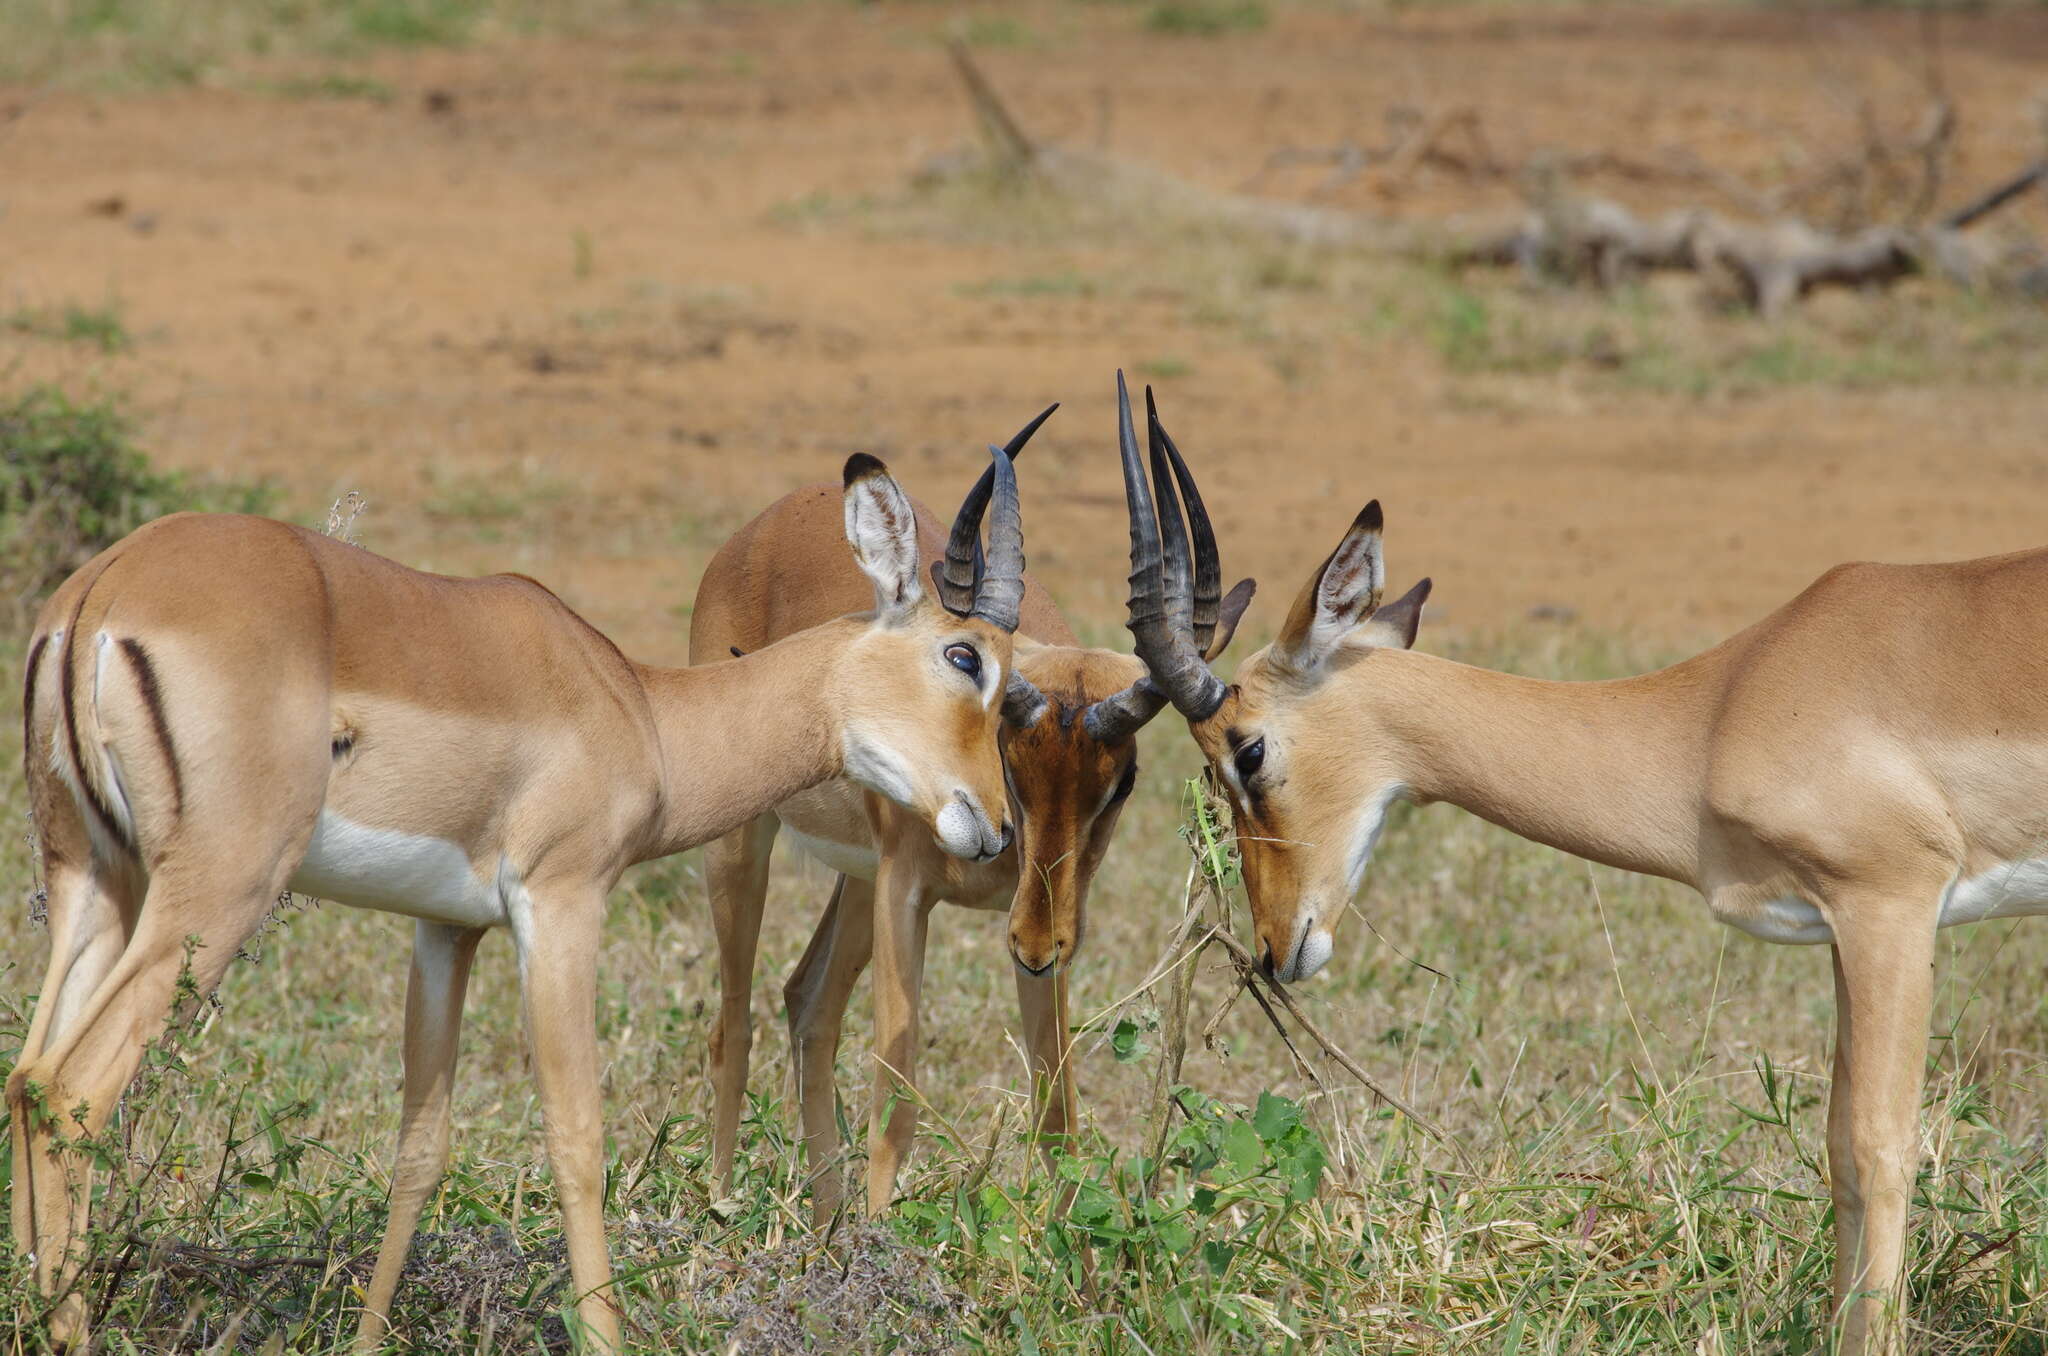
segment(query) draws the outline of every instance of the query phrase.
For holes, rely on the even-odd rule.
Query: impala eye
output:
[[[945,658],[956,668],[978,682],[982,667],[981,657],[973,647],[963,644],[955,644],[947,647],[944,652]]]
[[[1265,740],[1261,737],[1240,747],[1234,755],[1234,765],[1240,785],[1248,785],[1262,767],[1265,754]]]

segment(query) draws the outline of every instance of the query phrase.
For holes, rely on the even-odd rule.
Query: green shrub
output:
[[[200,480],[179,472],[157,470],[134,444],[132,423],[112,399],[77,402],[57,388],[40,384],[0,404],[0,585],[17,607],[28,606],[95,553],[154,517],[183,509],[244,512],[266,512],[275,497],[269,486]]]
[[[1232,32],[1248,32],[1263,29],[1269,20],[1266,6],[1258,0],[1164,0],[1151,8],[1145,19],[1145,27],[1155,32],[1212,37]]]

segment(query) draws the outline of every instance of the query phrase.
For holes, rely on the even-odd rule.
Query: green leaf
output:
[[[1286,1132],[1302,1123],[1301,1109],[1295,1102],[1268,1092],[1261,1092],[1254,1115],[1253,1124],[1260,1138],[1268,1145],[1276,1144]]]
[[[1140,1038],[1141,1028],[1128,1018],[1122,1018],[1117,1023],[1112,1033],[1110,1042],[1114,1056],[1119,1063],[1129,1063],[1139,1058],[1145,1052]]]
[[[1257,1131],[1251,1123],[1239,1121],[1232,1123],[1224,1134],[1222,1147],[1223,1155],[1235,1173],[1241,1176],[1249,1176],[1257,1171],[1266,1160],[1265,1147]]]

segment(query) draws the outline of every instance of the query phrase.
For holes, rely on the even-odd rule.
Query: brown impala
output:
[[[1211,674],[1175,581],[1187,568],[1174,485],[1191,496],[1193,483],[1171,441],[1151,422],[1156,511],[1125,404],[1121,436],[1134,544],[1132,625],[1138,649],[1183,715],[1234,809],[1251,907],[1269,971],[1283,982],[1308,978],[1329,959],[1336,919],[1354,894],[1391,801],[1447,801],[1530,839],[1610,865],[1680,881],[1701,892],[1713,917],[1769,942],[1833,947],[1837,1027],[1828,1135],[1838,1251],[1833,1285],[1843,1353],[1894,1351],[1901,1342],[1903,1229],[1919,1156],[1917,1126],[1938,928],[2048,909],[2048,549],[1943,565],[1839,565],[1778,611],[1707,652],[1662,671],[1612,682],[1549,683],[1466,666],[1412,651],[1429,580],[1384,607],[1380,505],[1369,503],[1329,558],[1311,574],[1274,643],[1245,660],[1228,688]]]
[[[938,901],[1010,913],[1009,935],[1025,1035],[1040,1093],[1039,1131],[1051,1137],[1069,1132],[1075,1115],[1063,970],[1081,943],[1087,895],[1137,771],[1134,736],[1166,703],[1139,661],[1121,653],[1082,647],[1053,602],[1028,574],[1023,580],[1014,670],[1008,678],[1006,764],[1020,841],[991,862],[969,863],[935,851],[926,825],[847,781],[828,782],[777,805],[707,850],[707,875],[720,950],[722,1007],[712,1049],[716,1096],[712,1167],[721,1192],[728,1187],[748,1074],[752,974],[772,848],[781,831],[840,873],[824,916],[785,990],[806,1148],[814,1169],[814,1215],[827,1219],[842,1199],[832,1078],[842,1019],[856,979],[874,957],[876,1053],[866,1197],[871,1212],[886,1207],[915,1132],[917,1109],[887,1074],[914,1081],[918,1047],[918,1008],[929,912]],[[830,524],[829,492],[822,485],[790,494],[739,531],[712,560],[698,592],[690,636],[693,663],[754,650],[859,604],[859,578]],[[991,484],[986,474],[961,506],[948,536],[919,508],[919,558],[929,561],[944,606],[969,613],[982,568],[978,535]],[[1202,569],[1196,641],[1210,654],[1221,652],[1253,590],[1249,580],[1218,600],[1215,544],[1196,500],[1196,557]],[[1014,457],[1049,414],[1049,407],[1001,449]]]
[[[44,605],[32,637],[25,693],[26,771],[48,877],[51,960],[7,1098],[13,1142],[13,1234],[46,1294],[63,1295],[52,1327],[58,1342],[86,1339],[78,1279],[92,1162],[74,1140],[100,1131],[173,1003],[189,947],[192,980],[209,992],[285,888],[418,919],[406,1012],[404,1109],[390,1209],[358,1340],[377,1346],[416,1221],[445,1164],[459,1021],[473,953],[487,928],[511,930],[581,1320],[604,1347],[620,1345],[601,1215],[604,1186],[594,968],[605,896],[625,866],[719,837],[815,783],[844,775],[879,794],[955,854],[993,859],[1011,837],[997,730],[1023,568],[1020,514],[1007,458],[997,454],[989,566],[971,609],[926,602],[912,505],[873,457],[852,457],[833,505],[873,612],[825,621],[731,665],[669,670],[634,663],[539,584],[513,575],[464,580],[422,573],[291,525],[252,517],[179,515],[149,524],[87,563]]]

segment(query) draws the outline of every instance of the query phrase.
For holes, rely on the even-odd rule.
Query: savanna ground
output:
[[[1773,325],[1702,303],[1691,279],[1598,294],[1282,242],[1144,206],[915,172],[972,127],[940,40],[961,35],[1037,134],[1232,191],[1277,147],[1369,135],[1390,105],[1471,104],[1506,152],[1678,145],[1762,184],[1798,172],[1802,156],[1916,114],[1929,49],[1917,14],[1835,10],[1176,4],[925,5],[27,0],[0,12],[0,390],[15,413],[117,404],[156,463],[190,478],[133,496],[127,514],[264,481],[270,511],[316,525],[345,490],[368,497],[355,534],[369,547],[432,570],[536,574],[638,657],[682,662],[695,579],[724,536],[778,494],[874,451],[929,504],[950,505],[995,438],[1052,398],[1066,403],[1022,465],[1031,563],[1089,635],[1118,644],[1125,539],[1111,428],[1112,370],[1149,379],[1203,479],[1231,571],[1264,583],[1239,647],[1259,642],[1365,497],[1386,502],[1395,582],[1436,577],[1424,646],[1536,674],[1601,677],[1673,658],[1767,611],[1835,560],[1974,556],[2048,541],[2048,314],[1929,282],[1820,297]],[[1822,1348],[1831,1241],[1821,1140],[1832,1004],[1825,951],[1765,947],[1713,925],[1688,893],[1562,858],[1442,808],[1398,818],[1328,969],[1299,998],[1362,1065],[1449,1129],[1463,1153],[1431,1140],[1312,1053],[1310,1078],[1248,1000],[1189,1049],[1166,1162],[1150,1181],[1161,991],[1136,993],[1182,916],[1190,745],[1169,715],[1144,737],[1141,785],[1098,886],[1072,986],[1087,1134],[1065,1171],[1087,1183],[1069,1221],[1022,1131],[1026,1096],[999,920],[941,912],[925,998],[927,1139],[882,1230],[811,1235],[790,1148],[778,990],[830,885],[820,867],[779,862],[756,988],[755,1090],[738,1192],[713,1210],[704,1165],[714,948],[694,854],[636,871],[614,896],[602,985],[615,1254],[641,1349],[826,1349],[1800,1352]],[[288,914],[141,1084],[117,1133],[95,1288],[106,1350],[323,1349],[346,1327],[378,1225],[396,1115],[406,922],[322,906]],[[1910,1241],[1917,1350],[2048,1351],[2048,928],[2003,922],[1944,933],[1919,1206]],[[401,1333],[424,1350],[560,1344],[565,1293],[508,946],[480,957],[456,1101],[457,1158],[399,1296]],[[1960,114],[1952,197],[2040,153],[2048,10],[1998,8],[1943,15],[1938,58]],[[43,959],[19,776],[9,773],[0,856],[16,902],[0,923],[0,1064],[21,1031]],[[1428,169],[1387,193],[1352,184],[1336,204],[1402,218],[1513,207],[1511,189]],[[10,664],[50,558],[8,542]],[[841,1057],[841,1090],[858,1127],[868,1076],[864,999]],[[12,1274],[6,1350],[39,1350],[36,1302]],[[1234,986],[1213,961],[1193,992],[1198,1032]],[[2004,229],[2048,230],[2041,198],[2011,208]],[[1305,199],[1322,170],[1263,184],[1261,192]],[[1608,189],[1658,207],[1671,189]]]

